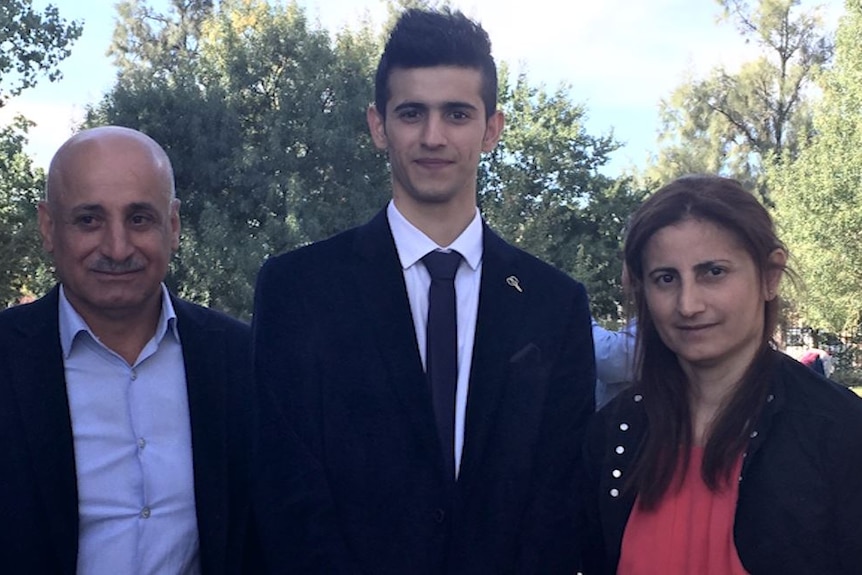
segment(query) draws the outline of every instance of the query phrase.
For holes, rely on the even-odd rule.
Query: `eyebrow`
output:
[[[459,109],[479,110],[477,106],[469,102],[453,101],[445,102],[438,106],[432,106],[427,103],[422,102],[406,101],[393,108],[394,111],[399,111],[403,109],[414,109],[427,110],[436,107],[446,110]]]
[[[692,268],[698,272],[703,272],[708,270],[717,265],[722,265],[727,266],[732,264],[731,260],[717,259],[713,260],[709,260],[695,264]],[[666,273],[670,272],[674,273],[678,271],[676,267],[665,266],[667,267],[660,267],[647,271],[648,276],[658,273]]]
[[[87,203],[74,206],[69,210],[73,213],[82,212],[90,212],[105,213],[105,208],[100,204]],[[124,212],[143,211],[158,211],[155,205],[149,202],[133,202],[124,208]]]

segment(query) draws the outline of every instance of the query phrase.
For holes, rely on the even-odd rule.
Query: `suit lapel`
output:
[[[45,535],[46,545],[55,546],[64,572],[74,573],[76,569],[78,537],[78,506],[73,438],[65,382],[65,376],[60,345],[58,312],[59,292],[56,286],[48,295],[30,305],[27,313],[20,314],[17,329],[22,336],[20,348],[10,355],[13,387],[24,425],[24,435],[27,442],[35,477],[35,486],[44,502],[48,523]]]
[[[438,461],[442,473],[443,461],[435,426],[431,396],[419,355],[414,326],[402,270],[384,209],[367,224],[357,230],[355,249],[357,255],[355,269],[356,285],[367,313],[366,320],[371,332],[370,337],[377,342],[378,351],[384,359],[390,374],[391,391],[400,401],[420,440]]]
[[[224,518],[228,516],[228,485],[226,421],[226,359],[227,349],[224,332],[209,325],[202,314],[190,305],[176,298],[172,298],[177,317],[185,368],[191,427],[196,510],[202,553],[213,559],[208,565],[215,566],[225,566],[228,533]]]
[[[518,252],[485,226],[483,234],[483,258],[477,321],[465,421],[464,451],[459,479],[468,478],[479,469],[497,409],[505,388],[510,357],[519,350],[513,349],[514,338],[523,323],[523,314],[530,297],[530,286],[519,274]]]

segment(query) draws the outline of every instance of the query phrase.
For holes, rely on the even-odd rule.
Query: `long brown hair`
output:
[[[685,470],[693,441],[692,416],[688,399],[688,383],[675,354],[661,340],[646,303],[642,259],[648,241],[659,230],[689,218],[711,222],[735,235],[754,261],[762,282],[778,266],[769,258],[776,249],[787,250],[777,236],[771,217],[763,206],[735,180],[711,175],[692,175],[679,178],[660,189],[643,203],[630,220],[624,250],[638,324],[636,351],[638,378],[648,422],[648,431],[628,481],[628,486],[637,490],[640,503],[646,509],[654,508],[670,487],[676,470],[681,463]],[[765,401],[771,364],[770,342],[778,321],[780,300],[776,297],[765,302],[763,338],[760,349],[733,393],[724,404],[711,427],[705,448],[701,474],[708,487],[715,492],[729,477],[736,459],[746,448],[751,427]]]

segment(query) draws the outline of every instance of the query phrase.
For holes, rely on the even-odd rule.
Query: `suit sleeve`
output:
[[[574,284],[569,301],[560,302],[560,310],[564,318],[550,368],[544,420],[537,450],[535,488],[533,497],[525,517],[518,573],[571,575],[578,561],[580,540],[582,535],[579,493],[583,486],[579,474],[579,461],[582,456],[582,445],[586,426],[594,412],[595,367],[588,300],[583,285]]]
[[[834,529],[835,553],[843,561],[841,573],[862,573],[862,496],[862,490],[859,486],[862,475],[862,458],[857,455],[862,452],[862,418],[857,416],[845,418],[845,424],[836,428],[835,438],[825,447],[830,451],[828,460],[834,462],[830,470],[832,472],[831,485],[826,487],[834,495],[832,499],[835,513]],[[848,402],[859,403],[851,391],[847,390]],[[857,408],[855,413],[862,411]]]
[[[258,401],[258,421],[252,523],[255,540],[255,573],[359,574],[337,525],[334,504],[318,454],[320,447],[314,424],[317,406],[314,389],[313,319],[302,304],[298,273],[283,273],[290,262],[272,260],[263,265],[258,278],[252,327],[254,370]]]

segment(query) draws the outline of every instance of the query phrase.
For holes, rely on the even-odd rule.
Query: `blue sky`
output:
[[[702,77],[716,64],[732,68],[752,57],[755,47],[744,43],[731,23],[717,23],[720,9],[715,0],[602,0],[592,1],[530,0],[526,3],[509,0],[454,0],[450,3],[483,23],[491,38],[496,59],[508,62],[513,71],[525,70],[531,83],[542,83],[552,90],[562,83],[569,84],[572,101],[584,104],[588,113],[587,130],[595,135],[612,132],[625,146],[612,156],[611,174],[643,164],[655,148],[658,102],[688,77]],[[22,113],[38,124],[31,132],[28,151],[40,166],[46,167],[55,149],[72,133],[87,104],[95,102],[112,86],[115,72],[106,54],[115,22],[114,0],[33,0],[37,8],[54,3],[66,18],[84,20],[84,34],[72,48],[72,56],[60,65],[65,78],[55,83],[43,82],[8,102],[0,111],[0,122],[6,123],[13,113]],[[309,16],[331,32],[366,17],[379,24],[386,15],[385,0],[298,0]],[[803,7],[822,5],[824,19],[833,28],[843,10],[841,0],[816,1],[802,0]],[[151,0],[153,6],[166,6],[168,0]]]

